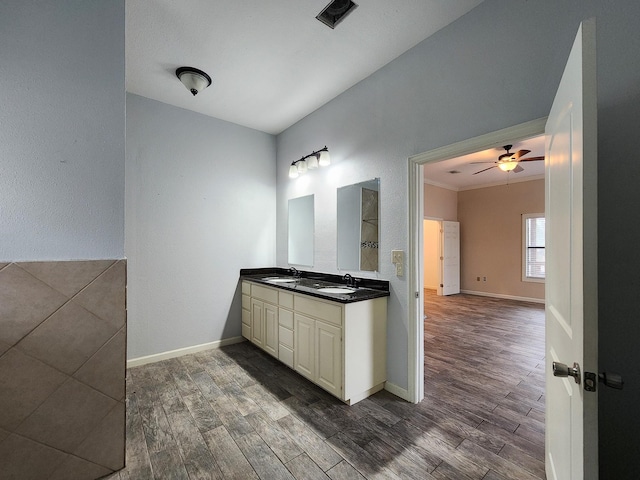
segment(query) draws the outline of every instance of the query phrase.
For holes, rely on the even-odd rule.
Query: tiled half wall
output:
[[[94,260],[90,261],[67,261],[0,263],[0,479],[55,479],[94,480],[124,467],[125,423],[126,308],[125,304],[126,260]]]

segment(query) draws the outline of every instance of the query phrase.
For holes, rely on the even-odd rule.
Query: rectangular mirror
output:
[[[288,263],[291,264],[305,266],[313,266],[314,254],[314,194],[302,197],[296,198],[288,200]]]
[[[379,213],[379,190],[380,178],[375,179],[339,188],[337,192],[337,264],[339,270],[347,270],[378,271]]]

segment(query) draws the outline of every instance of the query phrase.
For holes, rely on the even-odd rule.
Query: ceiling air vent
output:
[[[326,25],[333,29],[340,22],[359,5],[350,0],[334,0],[327,5],[317,16],[316,18]]]

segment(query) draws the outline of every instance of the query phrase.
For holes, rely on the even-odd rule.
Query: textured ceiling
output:
[[[327,0],[126,0],[126,88],[129,92],[269,133],[279,133],[478,5],[483,0],[356,0],[358,7],[333,30],[314,18],[328,4]],[[175,76],[175,68],[186,65],[202,69],[212,77],[214,85],[193,97]]]

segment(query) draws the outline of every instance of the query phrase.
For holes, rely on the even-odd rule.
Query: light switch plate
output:
[[[401,250],[392,250],[392,263],[395,264],[403,264],[404,262],[404,252]]]

